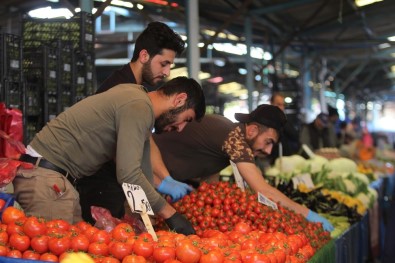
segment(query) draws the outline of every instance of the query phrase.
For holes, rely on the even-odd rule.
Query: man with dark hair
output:
[[[34,164],[36,169],[19,169],[13,182],[16,199],[28,215],[39,216],[49,220],[62,218],[70,223],[75,223],[81,220],[81,208],[79,202],[79,196],[73,185],[83,177],[94,177],[103,164],[111,160],[116,160],[116,170],[115,177],[119,185],[123,183],[138,185],[143,189],[152,208],[153,212],[164,218],[171,229],[184,234],[190,234],[194,233],[192,225],[158,194],[153,187],[153,178],[150,155],[150,138],[153,127],[157,133],[175,131],[181,131],[185,125],[195,119],[199,120],[205,115],[205,100],[202,88],[195,80],[184,77],[178,77],[170,81],[155,91],[147,93],[143,86],[134,84],[120,84],[105,92],[91,96],[77,103],[49,122],[33,139],[28,146],[26,154],[22,155],[20,160]],[[104,196],[112,200],[113,196]]]
[[[282,152],[283,156],[289,156],[297,153],[300,149],[299,134],[298,130],[294,127],[296,126],[288,120],[280,134],[279,147],[282,146]],[[275,92],[277,93],[273,93],[270,99],[270,104],[279,107],[285,114],[285,99],[283,94]],[[271,156],[271,164],[279,157],[279,151],[278,147],[275,147],[272,152],[270,158]]]
[[[97,91],[97,93],[103,92],[121,83],[133,83],[147,85],[151,87],[160,84],[164,79],[170,75],[170,70],[176,56],[181,54],[185,48],[185,43],[180,36],[165,24],[160,22],[151,22],[141,34],[137,37],[133,54],[131,61],[120,69],[112,73],[100,86]]]
[[[104,92],[119,84],[126,83],[132,83],[146,85],[152,87],[162,83],[170,73],[171,66],[174,62],[175,57],[183,52],[185,48],[185,43],[180,36],[165,24],[161,22],[151,22],[137,38],[135,44],[133,56],[130,62],[114,72],[101,84],[96,93]],[[80,194],[81,201],[82,215],[85,221],[95,224],[95,220],[91,217],[91,206],[96,206],[108,209],[114,217],[121,218],[124,216],[125,212],[124,204],[126,199],[122,188],[118,183],[115,176],[116,172],[116,167],[115,162],[111,160],[107,163],[92,177],[86,177],[79,181],[77,187]],[[188,185],[175,182],[171,185],[183,193],[193,190]],[[159,154],[155,143],[151,140],[151,150],[153,159],[160,161],[161,159],[153,157]],[[166,194],[171,194],[175,192],[174,191]]]
[[[310,221],[321,222],[326,230],[332,231],[333,227],[327,220],[305,207],[293,201],[265,181],[260,170],[255,163],[255,157],[265,157],[269,155],[279,138],[279,133],[286,123],[286,116],[278,107],[270,105],[261,105],[249,114],[236,113],[235,117],[240,123],[234,123],[224,116],[213,114],[207,115],[198,123],[191,123],[181,132],[176,134],[168,133],[161,135],[154,134],[153,137],[159,148],[165,165],[169,173],[178,181],[187,182],[192,179],[204,179],[218,173],[229,165],[231,161],[235,163],[242,177],[255,192],[259,192],[302,215]],[[154,169],[154,176],[159,171]]]
[[[328,114],[320,113],[316,117],[311,123],[304,124],[301,131],[300,136],[300,142],[307,145],[310,149],[314,151],[323,148],[327,148],[336,147],[336,144],[330,138],[330,132],[328,128],[329,122],[329,118]]]

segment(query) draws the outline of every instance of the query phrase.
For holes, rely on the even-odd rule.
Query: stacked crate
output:
[[[12,34],[2,33],[0,36],[0,53],[1,57],[0,62],[0,101],[6,103],[6,107],[13,108],[17,108],[22,110],[23,106],[23,100],[24,88],[22,80],[22,41],[21,37]]]
[[[63,111],[78,101],[94,93],[95,88],[94,85],[95,72],[94,65],[94,28],[92,15],[88,13],[82,12],[69,19],[40,19],[24,18],[22,22],[23,54],[24,73],[26,81],[27,97],[26,103],[27,107],[26,113],[28,118],[26,124],[28,128],[26,136],[28,140],[49,121]]]

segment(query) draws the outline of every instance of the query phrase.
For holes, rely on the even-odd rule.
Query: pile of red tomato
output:
[[[242,222],[236,223],[232,231],[222,232],[218,230],[204,230],[201,236],[195,235],[187,236],[159,229],[156,233],[159,240],[155,241],[149,233],[143,233],[137,236],[130,225],[126,223],[119,223],[110,233],[99,229],[85,222],[80,222],[72,226],[62,219],[48,221],[32,216],[27,216],[21,211],[13,207],[9,207],[4,210],[0,227],[0,256],[56,262],[60,262],[69,252],[85,251],[95,262],[106,263],[130,263],[141,262],[176,263],[203,263],[268,262],[305,262],[314,255],[315,249],[310,245],[307,237],[303,234],[293,234],[287,235],[280,232],[267,233],[259,230],[252,230],[249,224]]]
[[[321,224],[308,222],[301,216],[280,206],[278,210],[274,210],[258,202],[256,194],[248,191],[244,192],[234,185],[222,182],[212,184],[202,183],[198,189],[172,205],[192,222],[197,234],[187,236],[161,229],[161,223],[156,226],[157,241],[148,233],[137,235],[132,226],[124,222],[117,225],[109,232],[102,230],[83,221],[72,225],[61,219],[47,221],[41,218],[32,216],[26,216],[23,211],[13,207],[8,207],[3,210],[0,226],[0,256],[57,262],[61,262],[69,252],[86,252],[95,262],[106,263],[129,263],[142,262],[175,263],[202,263],[269,262],[273,263],[298,262],[306,262],[314,255],[317,250],[330,240],[329,232],[323,231]]]

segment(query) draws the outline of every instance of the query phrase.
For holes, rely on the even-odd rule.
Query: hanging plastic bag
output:
[[[31,169],[35,166],[33,164],[22,162],[15,160],[7,158],[0,158],[0,188],[4,187],[10,183],[15,178],[17,169],[20,165],[21,166],[25,169]]]
[[[4,103],[0,103],[0,157],[12,158],[13,159],[18,159],[21,153],[25,153],[25,148],[23,144],[23,123],[22,112],[18,109],[7,109]]]

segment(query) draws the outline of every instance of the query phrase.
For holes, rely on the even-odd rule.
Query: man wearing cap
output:
[[[273,146],[279,141],[279,132],[286,122],[286,116],[278,107],[271,105],[261,105],[249,114],[236,113],[235,117],[240,123],[235,123],[223,116],[214,114],[205,116],[200,123],[190,123],[182,132],[175,134],[161,134],[160,136],[152,135],[159,149],[166,167],[154,167],[154,175],[166,173],[170,174],[169,178],[188,183],[192,179],[204,179],[216,174],[229,165],[229,161],[234,161],[242,177],[254,191],[260,192],[275,201],[305,216],[309,221],[322,222],[325,229],[330,231],[334,228],[327,220],[305,207],[293,201],[265,181],[260,170],[255,163],[255,157],[266,157],[271,153]]]
[[[329,121],[329,117],[326,113],[321,113],[316,116],[313,122],[304,125],[301,130],[300,139],[301,144],[306,144],[309,148],[313,150],[317,150],[323,148],[332,147],[336,147],[336,142],[330,139],[330,132],[328,128]]]

